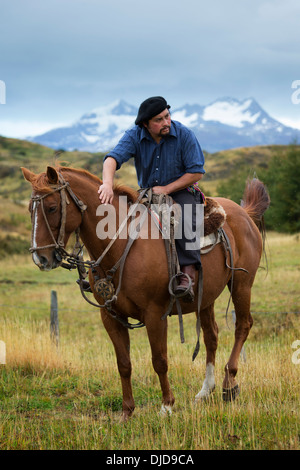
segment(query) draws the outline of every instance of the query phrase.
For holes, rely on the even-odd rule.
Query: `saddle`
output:
[[[175,232],[179,223],[181,212],[176,203],[171,196],[150,194],[145,197],[141,202],[149,208],[158,228],[162,233],[166,232],[170,233],[169,225],[173,223]],[[216,244],[218,241],[218,231],[224,224],[226,220],[226,212],[220,203],[211,197],[204,197],[204,237],[201,238],[200,242],[201,250],[212,244]],[[170,210],[173,212],[170,218]]]

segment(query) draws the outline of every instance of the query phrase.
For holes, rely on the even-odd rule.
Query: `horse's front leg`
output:
[[[132,392],[131,379],[131,374],[130,345],[130,341],[128,329],[108,314],[105,309],[101,309],[101,315],[104,326],[109,335],[114,346],[117,360],[118,369],[121,379],[123,398],[123,419],[125,420],[132,415],[135,405]]]
[[[161,415],[171,414],[172,407],[175,401],[175,399],[171,390],[168,378],[168,368],[167,345],[167,320],[161,320],[161,310],[155,314],[153,310],[145,314],[145,322],[152,353],[152,363],[155,371],[158,375],[162,392],[162,400]]]

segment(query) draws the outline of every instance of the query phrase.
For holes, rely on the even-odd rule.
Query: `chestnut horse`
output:
[[[231,286],[232,271],[226,262],[222,243],[217,243],[213,250],[202,256],[203,278],[203,291],[200,316],[206,350],[206,373],[202,388],[196,396],[196,401],[208,398],[215,388],[214,366],[218,339],[218,329],[214,314],[214,303],[227,285],[231,292],[236,314],[235,337],[233,348],[226,366],[223,384],[223,396],[224,400],[233,399],[239,392],[236,380],[239,356],[253,322],[250,312],[251,289],[260,262],[263,246],[261,233],[258,226],[270,202],[266,188],[259,180],[255,179],[246,185],[243,207],[226,198],[215,198],[226,211],[226,221],[223,228],[231,244],[233,266],[244,269],[234,271],[234,282]],[[97,192],[101,180],[85,170],[62,167],[48,167],[46,172],[38,175],[22,167],[24,177],[32,184],[32,196],[30,206],[32,217],[32,245],[33,261],[41,270],[47,271],[62,265],[66,243],[72,233],[80,228],[80,237],[86,248],[91,260],[98,260],[101,256],[101,262],[96,271],[102,277],[118,262],[127,245],[127,240],[118,235],[113,242],[108,238],[98,237],[96,228],[104,213],[99,217],[100,203]],[[131,385],[131,366],[128,328],[118,320],[127,321],[129,317],[145,324],[151,348],[153,367],[159,378],[162,392],[162,414],[170,413],[175,400],[169,384],[168,375],[167,340],[167,319],[161,320],[169,306],[170,296],[168,289],[169,279],[167,257],[164,242],[161,236],[157,239],[138,237],[132,245],[123,268],[122,284],[114,305],[118,318],[101,305],[101,315],[104,326],[114,346],[123,391],[123,415],[125,419],[131,415],[135,407]],[[118,222],[121,209],[118,196],[125,194],[130,202],[137,201],[138,193],[125,186],[115,186],[113,204],[106,206],[107,210],[114,207]],[[197,311],[197,294],[195,300],[192,304],[180,302],[183,314]],[[89,268],[89,281],[95,298],[100,305],[103,299],[94,289],[95,279]],[[114,275],[113,282],[117,288],[119,277]]]

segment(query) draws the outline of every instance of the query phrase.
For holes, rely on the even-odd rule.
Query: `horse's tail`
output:
[[[267,257],[265,249],[266,233],[265,225],[264,220],[264,214],[270,205],[270,197],[268,192],[265,186],[261,181],[256,178],[251,179],[253,180],[248,179],[241,204],[243,208],[255,223],[259,229],[262,237],[263,245],[263,251],[265,258],[267,266],[268,264]]]
[[[253,180],[248,179],[246,185],[241,205],[247,213],[252,219],[261,231],[261,233],[264,226],[264,221],[263,217],[265,212],[268,208],[270,204],[270,198],[267,190],[265,186],[261,181],[256,178],[251,179]]]

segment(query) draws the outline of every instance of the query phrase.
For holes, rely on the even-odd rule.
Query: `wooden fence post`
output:
[[[59,344],[59,328],[58,311],[57,292],[52,290],[51,293],[51,297],[50,318],[50,334],[51,340],[55,343],[58,348]]]

